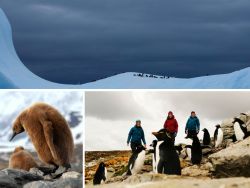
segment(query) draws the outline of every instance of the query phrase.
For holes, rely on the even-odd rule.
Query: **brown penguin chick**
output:
[[[35,160],[31,154],[28,151],[24,150],[24,148],[20,146],[21,147],[16,147],[9,160],[9,168],[16,169],[20,169],[28,171],[30,170],[30,168],[38,167],[38,166]]]
[[[35,103],[35,104],[26,109],[20,113],[14,122],[12,127],[13,135],[10,140],[12,140],[16,135],[25,131],[28,135],[34,146],[38,154],[39,159],[47,164],[54,165],[56,170],[59,166],[63,166],[67,169],[70,168],[70,163],[73,153],[74,149],[74,145],[72,135],[68,124],[63,116],[53,107],[47,104],[43,103]]]

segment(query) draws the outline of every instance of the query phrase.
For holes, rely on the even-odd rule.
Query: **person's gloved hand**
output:
[[[198,135],[199,131],[199,130],[196,131]]]

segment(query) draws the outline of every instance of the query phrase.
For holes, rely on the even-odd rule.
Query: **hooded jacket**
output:
[[[190,116],[186,124],[185,131],[189,130],[194,131],[199,131],[200,129],[200,124],[199,120],[196,116],[194,117]]]
[[[173,114],[172,118],[170,118],[168,117],[165,122],[164,125],[164,127],[168,132],[173,133],[177,133],[178,129],[178,123]]]
[[[144,137],[144,132],[141,126],[139,127],[135,126],[131,128],[128,135],[127,143],[131,143],[130,142],[141,144],[141,141],[143,141],[144,145],[146,145],[145,136]]]

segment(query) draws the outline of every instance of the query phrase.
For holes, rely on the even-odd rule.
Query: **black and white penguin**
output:
[[[181,152],[183,149],[181,144],[177,145],[175,145],[175,148],[179,156],[181,153]]]
[[[216,125],[216,128],[214,132],[214,140],[215,148],[216,148],[220,146],[221,146],[221,145],[223,141],[223,132],[220,126],[221,125]]]
[[[196,136],[194,136],[193,139],[191,150],[191,158],[192,164],[200,164],[202,159],[202,148],[198,137]]]
[[[101,162],[98,167],[94,176],[93,183],[93,185],[98,185],[105,181],[106,181],[107,177],[107,170],[105,164],[102,162]]]
[[[129,160],[128,167],[127,175],[133,175],[139,173],[143,167],[145,159],[145,153],[146,155],[145,149],[146,149],[145,147],[141,145],[140,147],[139,145],[134,153],[133,152]]]
[[[202,147],[201,145],[198,137],[196,136],[198,135],[194,135],[192,139],[191,138],[187,138],[187,142],[189,143],[185,146],[186,152],[186,156],[190,161],[191,159],[192,164],[200,164],[202,159],[202,149],[207,147],[208,146],[204,146]],[[190,143],[191,141],[191,145]]]
[[[152,153],[152,162],[153,172],[156,173],[157,173],[157,166],[159,159],[159,151],[158,147],[159,145],[157,140],[153,140],[152,142],[153,143],[149,145],[152,147],[153,147],[153,149],[151,153]]]
[[[174,140],[171,137],[166,131],[167,130],[163,129],[157,132],[153,132],[152,134],[156,137],[158,141],[164,141],[160,144],[159,145],[159,161],[157,167],[157,172],[160,173],[175,175],[181,175],[181,168],[180,163],[179,156],[176,151],[174,144]]]
[[[184,148],[185,148],[185,152],[184,159],[189,158],[187,159],[191,160],[191,152],[192,144],[193,140],[190,138],[186,138],[185,144],[186,144]]]
[[[210,135],[207,129],[205,127],[202,131],[204,132],[203,137],[203,145],[210,145],[211,141]]]
[[[238,118],[234,118],[233,124],[234,122],[234,127],[235,135],[237,140],[242,140],[248,137],[249,135],[250,137],[250,131],[249,133],[245,124],[242,120]]]
[[[151,151],[152,155],[152,162],[153,172],[155,173],[159,173],[157,172],[157,168],[159,161],[160,156],[159,155],[159,145],[164,141],[161,141],[153,140],[152,144],[149,146],[153,147],[153,150]]]

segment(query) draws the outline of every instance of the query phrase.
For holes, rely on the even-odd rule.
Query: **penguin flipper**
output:
[[[42,121],[41,124],[42,122],[45,137],[46,141],[51,152],[53,158],[57,160],[58,158],[54,143],[53,142],[53,131],[52,122],[50,121]]]

